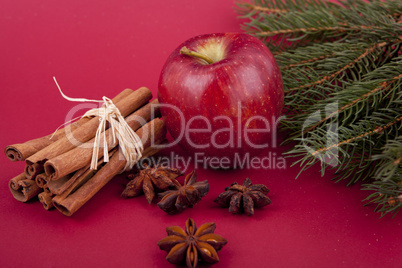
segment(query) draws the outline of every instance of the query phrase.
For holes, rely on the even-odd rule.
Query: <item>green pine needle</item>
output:
[[[290,157],[298,157],[294,164],[300,166],[300,172],[316,164],[321,164],[321,175],[329,168],[335,171],[335,180],[348,180],[350,184],[365,181],[364,189],[372,192],[365,201],[369,204],[376,204],[375,210],[384,215],[397,212],[402,206],[402,140],[401,136],[402,118],[402,2],[394,0],[384,2],[375,0],[368,3],[361,0],[344,0],[337,4],[321,0],[251,0],[251,2],[237,2],[238,12],[246,21],[242,26],[245,31],[260,38],[273,51],[282,73],[285,90],[285,107],[286,119],[281,122],[281,128],[287,135],[286,142],[295,142],[295,147],[286,154]]]

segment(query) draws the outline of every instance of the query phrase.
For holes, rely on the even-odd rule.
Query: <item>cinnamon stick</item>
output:
[[[87,146],[77,147],[65,153],[48,160],[44,166],[45,171],[51,180],[56,180],[64,176],[89,165],[91,161],[93,149],[89,144],[85,145]],[[149,121],[152,115],[151,113],[152,109],[156,107],[159,101],[155,100],[140,108],[125,119],[130,127],[135,131],[148,121]],[[106,141],[104,139],[102,134],[100,144],[104,144],[105,141],[110,151],[111,150],[118,145],[118,141],[112,138],[111,130],[109,128],[105,133]],[[103,150],[99,150],[98,159],[103,158]],[[94,139],[87,142],[93,145]]]
[[[52,209],[54,206],[52,200],[53,194],[45,192],[42,192],[38,194],[38,198],[39,200],[42,204],[45,209],[48,210]]]
[[[16,191],[20,189],[21,188],[21,184],[20,186],[19,181],[27,179],[25,173],[22,173],[13,178],[9,181],[9,186],[10,190],[14,190]]]
[[[97,170],[91,170],[89,166],[87,166],[77,171],[76,171],[72,177],[66,181],[62,179],[58,180],[51,181],[46,185],[49,185],[51,190],[50,190],[55,196],[55,201],[59,201],[63,199],[71,193],[78,189],[82,185],[86,182],[95,174]],[[145,149],[141,159],[143,159],[151,155],[155,154],[159,150],[155,150],[152,146]],[[98,162],[97,167],[98,169],[105,164],[102,157]],[[115,148],[109,152],[109,157],[112,157],[117,150],[117,148]],[[156,144],[160,144],[162,141],[166,141],[163,136],[163,139],[156,142]],[[158,108],[156,109],[156,116],[160,116]],[[157,101],[154,101],[153,104],[157,104]]]
[[[43,191],[47,193],[51,194],[51,193],[46,183],[43,188]]]
[[[48,184],[51,192],[56,195],[64,195],[66,196],[77,189],[96,173],[96,170],[91,170],[89,166],[87,166],[75,172],[72,177],[66,180],[61,179],[57,180],[50,181]],[[98,169],[105,163],[103,158],[98,161],[97,166]],[[109,152],[109,157],[113,157],[111,156],[117,151],[116,148]]]
[[[48,181],[49,180],[47,175],[44,173],[40,173],[42,174],[39,174],[35,177],[35,181],[37,185],[41,188],[43,188],[47,185]]]
[[[96,174],[96,173],[101,167],[105,165],[103,158],[98,161],[98,169],[96,170],[91,170],[89,166],[83,168],[75,172],[71,179],[56,189],[52,189],[52,193],[55,195],[52,201],[61,203],[60,202],[73,192],[75,191],[85,183]],[[140,161],[157,153],[160,149],[153,146],[144,149]],[[158,140],[155,144],[159,145],[168,142],[165,138]],[[111,158],[115,152],[117,152],[116,148],[110,152],[109,155]]]
[[[104,186],[124,168],[126,164],[126,160],[119,149],[119,151],[111,157],[109,162],[104,165],[101,169],[97,171],[95,175],[79,188],[64,199],[53,199],[54,206],[65,215],[70,216],[76,212],[80,208],[89,200]],[[135,133],[140,137],[145,149],[151,146],[151,142],[162,139],[166,134],[166,129],[162,120],[157,118],[146,124]]]
[[[39,174],[40,174],[44,172],[43,163],[46,161],[39,161],[41,162],[34,163],[31,165],[26,165],[25,169],[25,173],[28,179],[35,179],[35,177]]]
[[[38,195],[38,193],[42,191],[42,189],[41,188],[37,186],[36,182],[34,180],[22,179],[17,181],[19,186],[18,190],[15,190],[13,186],[11,186],[11,182],[10,180],[9,187],[11,192],[16,200],[23,202],[26,202],[34,197]],[[15,179],[14,177],[12,180]]]
[[[40,164],[44,162],[48,159],[50,159],[76,148],[94,137],[100,122],[98,117],[93,117],[84,125],[76,129],[62,138],[53,143],[26,159],[27,165],[35,169],[34,163]],[[149,89],[142,87],[133,92],[128,96],[115,104],[123,117],[127,116],[150,100],[152,98],[152,94]]]
[[[39,151],[48,146],[52,143],[65,136],[65,130],[66,129],[62,128],[53,133],[36,139],[30,140],[24,143],[10,145],[5,148],[5,153],[7,158],[11,161],[23,161],[27,158]],[[116,97],[111,100],[116,103],[123,99],[133,92],[131,89],[126,89],[119,93]],[[68,126],[71,131],[81,126],[90,120],[90,118],[82,118]]]
[[[64,189],[61,190],[63,191],[59,194],[55,195],[53,199],[53,203],[59,203],[72,193],[74,192],[78,189],[90,179],[95,175],[98,170],[92,170],[88,167],[85,171],[85,172],[76,177],[72,184],[68,185],[68,187]],[[106,163],[102,163],[103,166]]]
[[[46,185],[50,192],[54,194],[56,194],[58,193],[60,188],[64,186],[63,185],[69,181],[73,176],[72,174],[69,174],[57,180],[49,180]],[[48,179],[50,178],[46,175],[48,178]]]
[[[63,184],[58,187],[53,189],[53,193],[56,195],[61,195],[67,192],[67,195],[68,194],[75,190],[76,190],[77,185],[79,187],[82,181],[86,182],[86,179],[92,177],[96,170],[91,170],[89,166],[88,166],[78,170],[77,170],[71,178]],[[98,161],[97,169],[99,169],[101,165],[100,161]],[[55,180],[56,183],[59,180]]]

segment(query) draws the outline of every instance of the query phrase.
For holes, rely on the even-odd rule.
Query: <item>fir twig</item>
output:
[[[382,214],[395,213],[402,207],[402,140],[401,136],[402,122],[402,2],[398,0],[379,1],[343,0],[336,4],[321,0],[252,0],[248,3],[237,2],[239,14],[248,21],[242,25],[247,32],[260,38],[273,51],[282,73],[285,90],[285,107],[286,119],[281,122],[281,127],[288,136],[286,142],[296,142],[296,146],[286,154],[300,158],[292,164],[301,166],[300,172],[317,163],[321,163],[321,173],[330,168],[334,169],[337,180],[348,179],[350,184],[360,181],[369,181],[363,188],[374,192],[366,199],[368,204],[377,204],[376,210]]]
[[[262,38],[272,51],[283,50],[284,46],[278,46],[270,41],[278,40],[281,44],[291,40],[290,47],[294,47],[311,42],[338,41],[353,38],[359,39],[363,37],[370,40],[377,39],[388,40],[398,38],[401,34],[402,29],[398,29],[396,18],[391,15],[384,13],[384,7],[380,5],[375,6],[376,8],[368,8],[359,1],[355,4],[348,5],[349,8],[344,8],[339,5],[327,3],[315,5],[308,1],[298,1],[298,8],[294,8],[295,4],[292,0],[284,0],[284,5],[290,7],[288,12],[271,13],[251,12],[247,9],[245,5],[239,5],[239,12],[251,20],[244,24],[243,29],[250,33]],[[283,1],[265,1],[265,5],[268,9],[273,5],[276,10],[275,5]],[[390,14],[398,14],[400,9],[390,6],[395,10]],[[251,5],[257,5],[252,0]],[[275,39],[271,38],[275,35]]]
[[[320,153],[330,150],[334,148],[339,147],[345,144],[349,144],[356,141],[357,140],[361,139],[366,138],[374,134],[380,133],[394,125],[401,121],[402,121],[402,116],[383,126],[378,126],[374,128],[374,129],[370,131],[348,139],[332,145],[327,147],[321,148],[311,153],[312,157]]]
[[[303,132],[308,132],[313,130],[316,127],[322,123],[325,122],[330,119],[337,115],[341,112],[360,102],[378,92],[382,90],[386,90],[390,85],[391,84],[401,79],[402,79],[402,74],[399,75],[395,77],[393,77],[391,81],[385,81],[381,83],[380,84],[380,85],[367,93],[364,94],[353,100],[347,104],[343,106],[338,110],[334,112],[333,112],[308,129]]]
[[[340,74],[346,72],[344,71],[350,68],[362,59],[366,57],[376,49],[380,48],[388,44],[385,42],[383,42],[379,44],[375,44],[366,50],[360,55],[355,59],[350,62],[335,72],[329,75],[323,77],[317,81],[315,81],[311,83],[302,85],[294,88],[288,89],[288,90],[284,92],[287,93],[293,90],[296,90],[314,86],[330,80],[334,78]]]

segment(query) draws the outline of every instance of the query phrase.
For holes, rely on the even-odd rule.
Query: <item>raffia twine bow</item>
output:
[[[103,135],[103,148],[104,162],[109,162],[109,151],[106,139],[106,129],[107,123],[109,123],[114,143],[117,140],[122,153],[127,161],[127,162],[124,168],[121,172],[132,169],[135,164],[142,157],[143,147],[142,141],[136,133],[131,129],[118,109],[114,104],[110,98],[104,96],[101,100],[94,100],[83,98],[72,98],[65,95],[62,91],[55,77],[52,77],[55,83],[64,99],[74,102],[90,102],[103,103],[103,107],[91,109],[80,118],[98,116],[100,122],[96,132],[90,168],[96,170],[97,166],[101,138]],[[67,124],[72,122],[70,120]]]

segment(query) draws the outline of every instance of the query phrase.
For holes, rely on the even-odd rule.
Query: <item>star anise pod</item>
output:
[[[162,198],[158,205],[161,209],[168,213],[176,213],[181,212],[184,208],[188,207],[192,207],[200,201],[202,197],[208,193],[209,189],[209,185],[207,180],[199,182],[196,182],[196,172],[194,169],[191,173],[186,176],[185,181],[183,186],[180,185],[176,186],[176,189],[167,191],[159,194],[158,196]]]
[[[253,185],[250,179],[246,178],[243,183],[243,185],[240,185],[236,182],[231,184],[231,186],[225,188],[225,192],[221,193],[214,201],[223,207],[229,207],[229,212],[236,213],[240,213],[243,211],[248,215],[254,215],[254,207],[262,207],[267,205],[271,203],[271,200],[267,196],[269,189],[265,185],[261,184],[255,184]]]
[[[186,222],[185,230],[184,230],[178,226],[167,227],[166,229],[168,236],[157,242],[160,249],[169,252],[166,258],[170,263],[179,264],[186,263],[187,267],[192,268],[197,267],[198,262],[202,261],[208,264],[213,264],[219,262],[219,258],[217,252],[223,248],[223,246],[227,244],[227,240],[220,236],[213,233],[216,227],[215,223],[206,223],[202,225],[197,229],[195,222],[190,217]]]
[[[156,195],[156,191],[165,191],[171,188],[176,188],[180,186],[180,183],[175,179],[179,176],[183,175],[184,173],[178,169],[174,169],[169,167],[165,167],[159,166],[155,167],[151,167],[146,164],[142,164],[144,168],[140,170],[135,174],[131,174],[127,177],[132,180],[127,184],[125,189],[121,196],[126,198],[138,196],[144,193],[149,204],[152,202]]]

